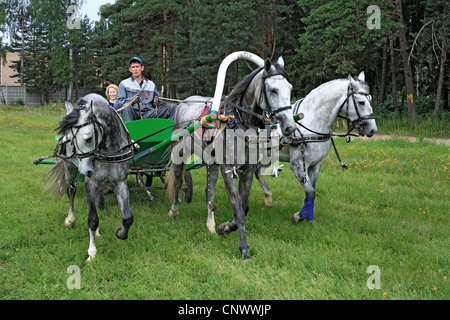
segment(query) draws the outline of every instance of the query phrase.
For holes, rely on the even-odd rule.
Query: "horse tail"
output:
[[[50,196],[55,198],[56,200],[60,200],[64,194],[66,194],[67,190],[67,186],[65,176],[65,170],[64,161],[60,160],[46,173],[46,190],[50,195]]]
[[[173,202],[173,201],[175,194],[175,182],[176,176],[175,169],[176,171],[176,166],[172,161],[167,179],[166,180],[166,187],[167,185],[166,192],[166,196],[169,202]],[[186,165],[183,162],[182,169],[181,179],[183,179],[183,184],[184,182],[184,178]]]

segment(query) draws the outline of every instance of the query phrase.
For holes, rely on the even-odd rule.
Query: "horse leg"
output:
[[[269,187],[266,182],[263,174],[268,167],[263,165],[258,164],[255,171],[255,176],[256,178],[259,182],[263,190],[265,195],[264,198],[263,207],[272,207],[273,204],[272,199],[272,193]]]
[[[304,186],[306,195],[304,202],[304,205],[302,209],[298,214],[298,221],[293,222],[300,222],[304,220],[308,220],[312,221],[314,216],[315,189],[318,176],[322,165],[322,161],[308,168],[308,174],[309,182],[314,192],[307,193],[305,189],[309,186]],[[296,220],[296,218],[294,218],[295,214],[291,219]]]
[[[224,223],[218,227],[218,233],[222,235],[227,234],[235,230],[239,230],[239,235],[240,239],[239,246],[242,256],[241,260],[247,260],[251,259],[249,252],[248,244],[246,238],[245,229],[246,213],[244,210],[239,197],[236,180],[231,176],[229,172],[227,174],[226,172],[234,168],[230,165],[222,165],[221,168],[222,178],[223,176],[226,191],[232,206],[234,213],[234,221]],[[253,171],[250,171],[251,179],[253,176]],[[248,201],[245,209],[248,210]]]
[[[239,186],[239,197],[241,205],[245,213],[246,216],[249,210],[249,201],[251,188],[253,179],[253,174],[254,170],[252,167],[251,169],[247,169],[240,175]]]
[[[65,176],[67,187],[67,193],[69,200],[69,210],[68,215],[65,220],[64,225],[69,228],[74,226],[75,224],[74,205],[74,200],[76,192],[76,185],[75,180],[77,172],[77,169],[71,166],[72,165],[68,166],[65,165]]]
[[[305,195],[306,195],[302,209],[291,217],[291,221],[294,223],[302,222],[304,220],[313,220],[313,215],[315,195],[315,189],[308,174],[304,172],[303,162],[299,160],[291,158],[291,164],[290,166],[296,177],[302,185],[305,191]],[[307,173],[309,170],[307,167]]]
[[[88,257],[87,261],[91,261],[95,258],[97,251],[95,244],[95,240],[97,231],[98,230],[99,222],[96,205],[96,194],[99,190],[95,186],[94,187],[90,181],[86,181],[85,185],[86,193],[86,198],[88,206],[89,211],[88,224],[90,238],[90,242],[88,250]]]
[[[114,191],[116,195],[118,202],[122,212],[123,227],[118,227],[115,232],[116,237],[119,239],[124,240],[128,238],[128,232],[134,220],[131,210],[129,200],[129,191],[125,180],[120,182],[114,186]]]
[[[211,165],[207,165],[207,183],[205,193],[206,191],[206,200],[207,204],[208,216],[206,225],[211,234],[216,234],[215,225],[214,213],[215,207],[214,203],[215,193],[215,189],[218,178],[219,172],[219,167],[215,163]]]
[[[183,178],[185,170],[185,161],[181,164],[172,164],[170,169],[169,178],[168,180],[174,180],[167,183],[173,185],[173,190],[171,190],[171,196],[173,197],[172,202],[171,208],[168,214],[169,217],[172,218],[179,216],[179,206],[180,200],[179,195],[183,182]]]

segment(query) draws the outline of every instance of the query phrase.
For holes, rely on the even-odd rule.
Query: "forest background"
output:
[[[129,77],[128,60],[135,55],[141,57],[145,66],[144,75],[154,81],[165,97],[182,99],[195,94],[213,96],[217,73],[221,61],[231,52],[243,50],[274,59],[283,55],[293,88],[293,99],[302,97],[324,82],[365,71],[367,81],[371,87],[374,111],[378,117],[405,117],[412,123],[419,117],[427,117],[434,120],[448,119],[450,76],[447,58],[450,26],[449,2],[445,0],[254,0],[227,1],[219,0],[117,0],[100,8],[100,20],[95,22],[78,15],[83,0],[0,0],[0,31],[2,35],[0,54],[4,55],[8,51],[20,52],[20,60],[14,62],[13,67],[20,82],[34,91],[41,93],[43,102],[47,104],[49,93],[57,88],[65,88],[68,96],[82,88],[89,92],[104,94],[105,87]],[[255,66],[241,61],[231,65],[228,72],[224,94]]]

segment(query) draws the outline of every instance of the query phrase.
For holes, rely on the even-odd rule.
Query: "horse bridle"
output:
[[[263,85],[264,97],[267,106],[270,106],[270,109],[272,109],[269,103],[267,102],[269,101],[267,95],[265,83],[265,80],[271,77],[273,77],[279,75],[283,76],[287,80],[286,76],[281,73],[282,72],[277,72],[268,76],[267,77],[266,72],[264,69],[264,72],[262,76]],[[274,110],[269,110],[266,112],[272,123],[274,124],[278,123],[277,122],[275,117],[275,121],[273,120],[275,115],[278,113],[288,110],[292,109],[292,105],[288,105]],[[261,106],[261,101],[260,104]]]
[[[264,116],[250,110],[244,108],[238,105],[233,105],[236,113],[237,117],[236,116],[238,122],[242,122],[242,118],[239,112],[240,111],[244,112],[248,114],[257,118],[263,122],[268,122],[271,124],[276,124],[277,122],[273,117],[278,113],[291,109],[293,107],[290,105],[273,110],[265,111],[268,117],[264,117]],[[263,89],[264,95],[260,95],[260,99],[259,104],[260,106],[262,103],[262,99],[266,100],[266,105],[270,107],[269,101],[267,95],[265,81],[267,79],[274,76],[280,75],[286,78],[283,74],[279,71],[269,76],[266,75],[266,71],[264,70],[263,74],[261,79],[263,84]],[[255,72],[254,76],[260,72]],[[261,67],[259,69],[261,70],[265,67]]]
[[[98,158],[100,146],[102,141],[99,142],[99,136],[103,137],[103,133],[104,131],[103,127],[95,115],[92,112],[89,116],[88,121],[82,124],[74,126],[70,128],[72,135],[72,143],[75,149],[75,153],[79,159],[82,159],[90,157],[94,157],[94,159]],[[93,135],[94,143],[94,147],[91,151],[85,152],[77,152],[82,150],[78,147],[77,135],[80,129],[89,125],[93,123],[93,129],[94,133]],[[76,130],[74,134],[74,129]],[[100,130],[100,135],[98,134]]]
[[[103,154],[99,152],[103,140],[103,138],[101,142],[99,136],[103,137],[104,132],[104,128],[97,118],[93,112],[89,116],[87,121],[79,125],[73,126],[70,128],[72,136],[72,139],[64,139],[65,136],[61,138],[57,145],[55,149],[54,154],[64,160],[67,160],[71,158],[76,154],[80,160],[91,157],[95,160],[103,162],[109,162],[114,163],[127,161],[131,159],[134,154],[134,150],[132,144],[126,145],[129,147],[129,151],[122,153],[114,155]],[[93,130],[94,148],[87,152],[77,152],[81,150],[78,145],[77,139],[76,137],[80,129],[93,123]],[[74,148],[74,153],[72,156],[68,156],[62,155],[59,151],[60,147],[70,142]],[[79,109],[86,109],[83,107]],[[76,130],[74,133],[74,128]],[[119,151],[123,149],[122,147]]]
[[[366,120],[376,119],[375,118],[373,113],[371,113],[365,116],[361,116],[354,95],[357,94],[365,96],[369,103],[370,105],[370,94],[361,91],[355,92],[351,83],[351,81],[348,86],[347,93],[347,97],[342,104],[339,110],[341,111],[346,103],[347,105],[347,117],[339,116],[339,117],[347,120],[348,128],[348,133],[350,133],[353,129],[358,128],[359,128],[362,122]],[[356,114],[358,118],[354,120],[350,120],[348,116],[349,106],[349,100],[351,96],[353,103],[353,104]]]

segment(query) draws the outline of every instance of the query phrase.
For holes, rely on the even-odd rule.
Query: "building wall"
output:
[[[38,106],[43,105],[43,98],[41,94],[33,92],[28,89],[24,86],[0,86],[0,104],[14,104],[21,100],[25,105],[30,106]],[[57,90],[50,93],[49,97],[50,103],[59,102],[64,102],[66,99],[66,92],[65,88],[60,90]],[[79,89],[77,97],[75,90],[72,92],[72,96],[71,101],[74,102],[87,94],[84,89]]]
[[[19,78],[11,78],[11,76],[17,73],[9,66],[13,63],[11,62],[20,60],[20,52],[7,52],[5,61],[0,56],[0,104],[14,104],[18,101],[23,101],[26,106],[38,106],[43,104],[43,98],[40,93],[33,92],[20,84]],[[51,91],[49,98],[50,102],[64,102],[66,98],[66,89],[59,89]],[[76,90],[73,90],[71,102],[75,102],[81,97],[87,94],[83,88],[79,88],[78,92],[78,96],[76,96]]]
[[[12,61],[16,61],[20,60],[20,53],[18,52],[8,52],[6,53],[6,57],[5,61],[1,56],[0,59],[0,86],[21,86],[19,79],[20,78],[12,78],[10,77],[17,73],[9,66],[14,62]]]

